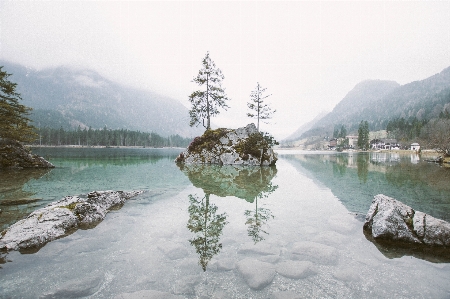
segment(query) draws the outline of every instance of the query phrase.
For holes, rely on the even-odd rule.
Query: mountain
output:
[[[417,118],[418,120],[438,118],[441,112],[450,111],[450,67],[437,74],[420,81],[415,81],[404,85],[400,85],[394,81],[376,80],[370,80],[364,81],[356,85],[335,107],[331,112],[322,118],[311,128],[302,134],[301,138],[313,136],[323,136],[332,134],[334,127],[344,125],[349,133],[355,133],[358,129],[359,125],[362,120],[368,121],[370,130],[375,131],[385,129],[388,122],[393,119],[402,117],[406,120]]]
[[[176,134],[186,137],[201,135],[204,130],[189,127],[189,116],[188,109],[177,100],[148,91],[136,89],[119,84],[103,77],[95,71],[69,68],[65,67],[52,68],[38,71],[4,61],[0,61],[0,66],[11,75],[9,79],[17,84],[17,92],[21,94],[23,104],[33,108],[31,118],[36,126],[67,129],[86,128],[100,129],[106,127],[112,129],[122,129],[137,130],[145,132],[154,132],[164,136]]]
[[[293,133],[284,139],[283,141],[287,141],[298,140],[302,135],[304,133],[309,130],[317,124],[322,118],[328,114],[327,112],[323,111],[317,115],[314,119],[309,122],[306,123],[301,126]]]

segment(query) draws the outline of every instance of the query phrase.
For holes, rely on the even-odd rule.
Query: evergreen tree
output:
[[[359,148],[365,150],[369,149],[369,126],[367,121],[361,121],[358,131],[358,142],[357,144]]]
[[[220,69],[217,68],[215,64],[211,59],[208,51],[202,62],[203,67],[199,71],[198,75],[191,81],[196,83],[200,86],[205,86],[205,90],[198,90],[193,92],[189,97],[192,107],[189,112],[190,116],[190,127],[202,123],[204,127],[208,130],[210,129],[210,118],[220,113],[219,108],[225,109],[230,107],[225,103],[228,99],[223,88],[221,86],[224,77]],[[206,120],[206,126],[205,123],[205,118]]]
[[[257,128],[259,132],[259,122],[261,118],[261,120],[268,119],[272,118],[272,114],[276,112],[276,110],[272,111],[270,107],[266,104],[264,104],[264,99],[268,98],[271,94],[263,96],[263,94],[266,90],[266,88],[262,88],[258,81],[256,88],[251,92],[250,97],[251,101],[247,103],[248,108],[253,112],[247,114],[248,117],[257,119]]]
[[[30,120],[28,117],[32,109],[19,103],[21,99],[20,94],[16,92],[16,88],[17,84],[9,81],[8,78],[11,74],[9,74],[0,67],[0,139],[10,139],[22,142],[31,142],[37,139],[37,135],[33,126],[29,124]]]

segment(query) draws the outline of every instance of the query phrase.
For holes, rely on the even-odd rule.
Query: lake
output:
[[[3,229],[37,209],[68,195],[82,195],[94,190],[142,190],[146,192],[126,202],[121,209],[110,211],[104,220],[93,229],[79,230],[64,238],[49,243],[33,254],[11,252],[0,256],[0,298],[132,298],[126,294],[146,295],[150,298],[422,298],[450,298],[450,264],[448,258],[425,252],[380,246],[368,240],[362,231],[363,219],[375,194],[382,193],[400,200],[415,209],[450,222],[450,169],[422,161],[416,156],[381,153],[353,153],[280,151],[276,167],[178,166],[173,162],[181,149],[147,149],[39,148],[32,151],[49,159],[57,168],[49,170],[0,171],[0,223]]]

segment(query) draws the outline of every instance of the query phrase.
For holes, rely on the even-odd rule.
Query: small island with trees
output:
[[[255,90],[251,92],[250,101],[246,104],[251,111],[246,116],[257,119],[257,127],[252,123],[244,127],[234,129],[220,128],[212,131],[210,118],[220,113],[220,108],[225,109],[229,108],[226,102],[230,100],[222,87],[223,74],[211,59],[208,51],[202,61],[202,68],[192,81],[204,89],[194,91],[189,97],[192,106],[189,112],[192,126],[202,124],[206,130],[203,135],[195,138],[184,152],[175,159],[176,163],[198,164],[241,165],[264,166],[274,165],[277,160],[277,155],[273,150],[273,146],[279,144],[270,134],[259,131],[259,121],[269,119],[276,110],[272,110],[264,101],[269,95],[264,95],[266,88],[262,88],[258,82]]]

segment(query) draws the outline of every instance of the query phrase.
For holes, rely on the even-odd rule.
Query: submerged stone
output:
[[[175,299],[180,298],[178,299],[184,298],[184,296],[174,295],[170,293],[153,290],[141,290],[136,292],[128,293],[123,293],[114,297],[114,299],[144,299],[142,298],[151,299]]]
[[[87,276],[87,277],[75,279],[64,283],[53,290],[45,293],[39,297],[40,299],[63,298],[77,298],[84,297],[92,295],[99,290],[102,284],[103,280],[101,276]]]
[[[311,275],[316,274],[316,272],[313,268],[313,264],[309,261],[287,261],[278,264],[276,270],[279,274],[288,278],[296,279],[300,279],[305,278]]]
[[[324,264],[337,264],[338,254],[336,248],[326,245],[309,241],[304,241],[302,242],[298,242],[294,243],[292,250],[293,258],[296,259],[303,259],[317,263]]]
[[[275,267],[271,264],[259,261],[255,259],[247,258],[242,260],[237,263],[237,268],[243,277],[249,287],[256,290],[262,289],[268,285],[272,282],[276,274]]]

